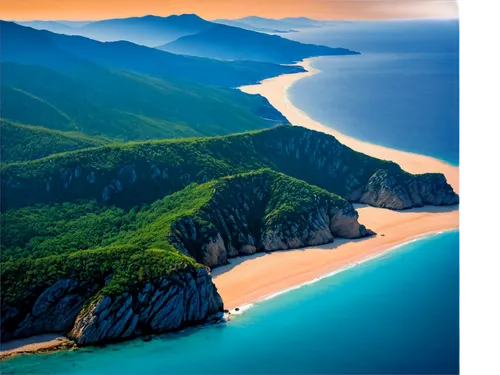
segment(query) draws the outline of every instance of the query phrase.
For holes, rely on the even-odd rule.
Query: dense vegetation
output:
[[[145,249],[128,245],[108,247],[85,251],[79,251],[67,254],[49,256],[42,258],[22,258],[15,261],[8,261],[2,262],[2,304],[14,306],[21,311],[28,309],[39,295],[43,291],[60,279],[73,278],[80,282],[82,293],[92,297],[96,293],[110,295],[118,294],[126,290],[131,291],[142,286],[145,282],[168,276],[170,273],[193,269],[198,266],[193,259],[180,253],[170,246],[162,249]]]
[[[151,203],[125,210],[119,207],[103,205],[94,200],[47,204],[39,204],[5,212],[1,217],[2,237],[2,261],[24,258],[38,258],[69,253],[81,250],[117,244],[130,244],[141,247],[169,247],[170,243],[168,238],[172,223],[181,218],[191,217],[199,221],[208,221],[207,217],[216,210],[236,204],[238,194],[247,197],[246,204],[251,206],[255,189],[263,191],[260,202],[262,207],[255,207],[254,219],[259,222],[251,224],[258,230],[264,227],[272,227],[275,223],[289,220],[316,208],[321,201],[329,201],[331,205],[342,207],[347,204],[343,199],[324,190],[301,181],[269,170],[262,170],[220,179],[201,184],[193,183],[182,190]]]
[[[221,137],[158,141],[109,145],[93,149],[63,153],[35,161],[13,164],[2,169],[3,207],[7,208],[40,202],[61,201],[74,201],[78,199],[93,199],[125,207],[153,201],[183,188],[193,182],[201,182],[261,168],[270,168],[323,188],[338,195],[349,198],[350,193],[362,187],[374,172],[381,169],[390,169],[404,174],[397,164],[373,158],[354,151],[340,144],[334,137],[295,126],[279,126],[271,129]]]
[[[109,142],[105,139],[86,136],[80,133],[74,132],[65,132],[47,129],[42,127],[24,125],[8,121],[0,118],[1,154],[1,163],[6,163],[38,159],[53,154],[68,151],[99,146]]]
[[[2,89],[0,95],[2,103],[2,117],[14,121],[64,131],[77,131],[90,135],[99,135],[125,140],[136,140],[225,134],[266,127],[274,124],[288,121],[262,97],[248,95],[236,90],[203,86],[185,83],[173,83],[160,79],[119,71],[113,71],[91,64],[86,65],[84,69],[70,75],[66,75],[43,67],[19,65],[12,63],[2,63]]]
[[[178,228],[176,224],[187,220],[205,226],[199,235],[210,232],[212,228],[220,224],[213,214],[217,210],[231,210],[239,204],[248,217],[235,224],[239,229],[229,234],[235,238],[225,238],[227,243],[238,241],[238,232],[246,227],[240,223],[248,223],[251,233],[258,239],[260,232],[291,220],[307,223],[299,217],[317,209],[324,204],[329,204],[331,208],[345,208],[348,203],[339,197],[306,183],[269,170],[263,170],[199,184],[192,184],[178,192],[152,203],[126,211],[117,207],[104,206],[95,201],[84,201],[72,203],[41,204],[5,212],[1,218],[2,242],[2,296],[4,301],[12,305],[27,303],[35,298],[42,290],[58,280],[70,276],[82,281],[82,288],[109,294],[143,285],[144,281],[182,269],[196,267],[195,261],[179,252],[182,248],[175,242]],[[189,254],[199,261],[203,259],[202,238],[193,239],[191,234],[189,239],[198,241],[197,249],[189,249]],[[114,276],[106,284],[105,280],[110,275]]]

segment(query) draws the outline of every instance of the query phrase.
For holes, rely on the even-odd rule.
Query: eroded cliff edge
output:
[[[351,203],[336,195],[280,173],[265,169],[190,186],[142,208],[127,211],[117,208],[111,208],[94,201],[31,206],[8,211],[2,215],[2,222],[9,233],[5,238],[3,253],[7,260],[3,262],[2,339],[6,340],[48,332],[66,333],[79,344],[91,344],[111,340],[121,340],[149,333],[165,332],[212,319],[223,310],[223,305],[206,266],[214,267],[227,263],[228,258],[263,251],[270,251],[329,243],[337,237],[358,238],[374,234],[358,222],[358,215]],[[11,230],[13,228],[25,228],[28,232]]]
[[[198,189],[211,189],[211,197],[191,215],[183,215],[173,220],[168,234],[169,242],[182,251],[193,256],[197,261],[211,267],[226,264],[228,258],[264,251],[283,250],[323,244],[332,242],[335,237],[350,238],[359,238],[374,234],[358,222],[358,214],[350,203],[338,196],[304,182],[270,170],[263,170],[221,179],[216,182],[202,185]]]
[[[187,186],[193,182],[205,182],[226,176],[247,172],[261,168],[269,168],[323,188],[352,202],[360,202],[392,209],[402,209],[427,205],[446,205],[458,203],[459,198],[442,174],[433,173],[418,175],[406,173],[395,163],[374,158],[355,151],[343,145],[332,136],[300,127],[283,125],[266,130],[220,137],[184,140],[152,141],[102,147],[60,154],[35,161],[13,164],[2,168],[2,210],[39,203],[58,202],[73,202],[79,199],[96,199],[106,204],[127,207],[152,202]]]
[[[88,275],[66,273],[64,277],[50,284],[49,280],[35,287],[25,300],[14,303],[2,302],[1,332],[3,341],[49,332],[66,334],[78,344],[85,345],[127,339],[147,334],[173,331],[188,326],[222,318],[223,303],[212,280],[209,270],[205,267],[190,267],[171,274],[151,278],[144,282],[124,278],[123,269],[119,266],[103,280],[99,272],[94,272],[87,266]],[[122,277],[121,285],[114,279]],[[33,271],[38,267],[34,266]]]

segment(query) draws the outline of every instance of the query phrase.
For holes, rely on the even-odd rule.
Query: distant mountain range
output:
[[[21,124],[42,126],[48,129],[66,132],[78,132],[93,136],[103,136],[113,140],[136,140],[225,134],[266,127],[281,123],[288,123],[286,119],[261,96],[250,95],[223,86],[236,86],[257,81],[278,74],[300,71],[299,67],[289,67],[257,62],[227,62],[176,55],[126,42],[104,43],[76,36],[67,36],[33,29],[8,22],[0,22],[1,66],[1,94],[2,108],[1,117]],[[13,160],[26,160],[25,155],[9,157]],[[18,147],[24,140],[12,147]]]
[[[161,48],[171,52],[135,44],[129,41],[103,42],[76,35],[66,35],[24,26],[12,22],[0,21],[0,59],[2,74],[0,99],[2,103],[1,118],[10,121],[1,124],[13,138],[2,147],[3,161],[29,160],[63,151],[87,147],[105,142],[218,135],[263,128],[288,122],[264,97],[246,94],[231,88],[254,83],[277,75],[304,71],[302,67],[274,64],[297,61],[310,56],[354,53],[353,51],[299,43],[277,36],[209,22],[194,15],[163,17],[154,16],[94,22],[84,24],[67,22],[33,21],[32,26],[56,29],[66,32],[70,30],[99,30],[110,37],[139,35],[151,37],[185,35]]]
[[[217,19],[212,22],[219,24],[250,30],[264,33],[275,34],[281,34],[295,32],[298,30],[282,30],[269,28],[265,28],[253,26],[251,24],[236,20],[224,19]]]
[[[49,28],[53,27],[57,27],[61,25],[72,28],[77,27],[81,27],[93,22],[95,21],[77,21],[55,20],[51,21],[39,20],[34,20],[32,21],[17,21],[18,24],[38,29],[43,29],[50,30]]]
[[[254,16],[250,16],[233,20],[227,19],[218,19],[213,22],[256,31],[276,33],[281,33],[292,32],[301,29],[316,28],[335,25],[339,22],[346,22],[344,21],[323,21],[302,17],[275,19],[266,18]]]
[[[39,65],[60,71],[73,73],[81,68],[87,62],[91,62],[111,68],[124,69],[165,79],[186,81],[202,84],[233,87],[257,82],[263,79],[281,74],[299,72],[304,70],[300,67],[292,67],[280,66],[263,62],[228,62],[177,55],[138,45],[128,42],[120,42],[104,43],[83,37],[62,35],[21,26],[10,22],[0,21],[0,40],[2,52],[0,57],[1,61],[8,61],[22,64]]]
[[[264,61],[283,64],[296,62],[308,57],[324,55],[350,55],[358,53],[344,48],[334,48],[297,42],[275,35],[271,35],[226,25],[220,25],[196,34],[182,37],[173,42],[164,45],[157,48],[173,53],[226,60],[243,60]]]
[[[142,17],[137,17],[118,19],[112,19],[92,22],[82,25],[75,25],[53,21],[46,22],[42,21],[20,22],[20,24],[38,29],[44,29],[49,31],[71,35],[83,36],[100,41],[118,41],[123,40],[142,45],[153,47],[175,40],[182,36],[194,34],[206,30],[214,25],[210,22],[205,20],[195,15],[187,14],[164,17],[150,15]]]
[[[99,41],[128,41],[133,43],[161,49],[172,53],[226,60],[248,60],[279,63],[291,63],[311,56],[324,55],[350,54],[354,52],[341,48],[333,48],[305,44],[268,34],[290,32],[297,28],[319,27],[328,23],[324,21],[317,21],[306,18],[293,18],[278,20],[274,20],[257,17],[247,17],[236,21],[226,20],[220,20],[216,23],[207,21],[195,15],[188,14],[165,17],[150,16],[120,19],[113,19],[93,22],[79,26],[71,26],[67,23],[47,21],[36,21],[22,23],[25,25],[67,35],[82,36]],[[71,44],[76,44],[76,39],[71,39]]]
[[[184,36],[191,35],[204,31],[218,24],[222,24],[254,31],[268,33],[287,33],[302,29],[331,26],[343,21],[321,21],[303,17],[276,19],[272,19],[253,16],[236,19],[217,19],[211,22],[203,19],[193,14],[183,14],[164,17],[150,15],[142,17],[137,17],[96,21],[21,21],[16,23],[21,25],[62,34],[83,36],[102,41],[111,41],[126,40],[138,44],[154,47],[168,43]]]

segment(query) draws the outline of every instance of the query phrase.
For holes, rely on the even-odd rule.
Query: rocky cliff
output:
[[[78,345],[94,344],[112,340],[122,340],[145,334],[173,331],[182,327],[222,318],[223,303],[212,281],[209,271],[203,266],[189,272],[183,272],[149,281],[140,288],[134,288],[115,295],[98,292],[94,297],[90,297],[92,291],[82,281],[72,278],[60,279],[42,292],[27,312],[20,311],[16,306],[2,304],[2,341],[49,332],[67,333]]]
[[[2,341],[47,332],[66,332],[80,344],[123,339],[154,332],[162,332],[205,321],[223,310],[222,302],[206,268],[226,264],[231,257],[329,243],[337,237],[356,238],[374,234],[358,222],[358,215],[350,202],[360,202],[379,207],[403,209],[429,204],[445,205],[458,203],[458,198],[442,174],[413,175],[403,171],[397,164],[372,158],[345,147],[333,137],[299,127],[281,126],[268,130],[223,137],[174,141],[158,141],[108,146],[61,154],[30,162],[12,164],[2,168],[2,314],[1,321]]]
[[[369,179],[359,197],[351,196],[360,202],[374,206],[400,210],[415,207],[420,207],[426,205],[450,205],[459,203],[459,198],[447,182],[443,174],[431,173],[415,176],[402,171],[392,170],[378,170]]]
[[[458,203],[458,197],[442,174],[411,175],[405,172],[395,163],[376,159],[354,151],[341,144],[332,136],[295,126],[279,126],[267,130],[220,137],[186,140],[140,142],[123,145],[116,145],[65,153],[31,162],[19,163],[2,168],[2,210],[45,202],[72,202],[82,199],[96,199],[106,204],[127,207],[152,202],[185,187],[193,182],[204,182],[227,176],[263,168],[269,168],[323,188],[352,202],[364,202],[375,206],[396,209],[408,208],[430,204],[437,205]]]
[[[249,255],[259,251],[271,251],[325,244],[333,241],[335,237],[356,238],[374,234],[358,222],[358,214],[350,203],[339,197],[303,182],[269,170],[264,170],[223,179],[210,185],[212,196],[209,201],[189,216],[183,216],[173,221],[169,234],[169,241],[184,252],[192,255],[198,261],[211,267],[226,264],[228,258],[244,255]]]
[[[206,321],[223,310],[222,301],[205,266],[213,267],[226,264],[229,258],[261,251],[273,251],[329,243],[337,237],[356,238],[374,234],[358,222],[358,215],[351,203],[325,190],[268,169],[218,179],[202,184],[195,184],[140,209],[125,211],[87,202],[40,205],[7,211],[2,217],[2,224],[9,234],[3,237],[2,290],[2,339],[6,340],[48,332],[65,332],[80,345],[112,340],[119,340],[155,332],[163,332]]]
[[[200,267],[195,274],[186,273],[146,283],[143,288],[135,292],[125,292],[114,297],[106,296],[100,296],[90,302],[80,311],[68,336],[79,344],[93,344],[109,340],[122,340],[146,334],[172,331],[188,325],[198,324],[212,320],[222,319],[223,303],[212,281],[208,270]]]

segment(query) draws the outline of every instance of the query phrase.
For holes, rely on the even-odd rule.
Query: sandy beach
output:
[[[405,211],[395,211],[365,206],[357,206],[360,222],[376,232],[378,236],[357,240],[345,240],[337,239],[331,244],[315,247],[270,253],[256,254],[254,256],[231,259],[231,264],[213,270],[214,281],[225,303],[225,307],[229,310],[264,299],[277,293],[300,285],[367,259],[378,256],[412,240],[444,231],[458,229],[459,225],[459,217],[458,206],[444,207],[429,206]],[[360,141],[342,134],[312,119],[306,114],[293,106],[287,96],[287,89],[298,80],[319,72],[311,66],[311,58],[300,63],[308,72],[281,76],[265,80],[260,84],[241,87],[242,91],[253,94],[260,94],[267,98],[271,104],[286,116],[291,123],[335,136],[339,141],[355,150],[377,158],[395,161],[406,171],[413,173],[442,172],[457,193],[459,191],[459,168],[430,157],[396,150]]]
[[[333,243],[315,247],[269,253],[259,253],[252,256],[230,259],[231,264],[213,270],[214,281],[225,303],[225,308],[230,310],[247,304],[256,302],[281,291],[303,284],[345,267],[382,254],[410,241],[435,233],[458,228],[458,206],[449,207],[426,207],[404,211],[394,211],[369,207],[357,207],[361,222],[379,234],[370,238],[355,240],[336,239]]]
[[[284,75],[264,80],[260,84],[240,87],[241,91],[252,94],[260,94],[268,99],[271,104],[277,109],[294,125],[299,125],[314,130],[335,136],[340,142],[355,150],[380,159],[390,160],[399,164],[402,168],[411,173],[441,172],[445,175],[448,181],[457,193],[459,192],[459,169],[440,160],[431,157],[397,150],[361,141],[344,135],[316,121],[294,106],[288,98],[287,91],[295,82],[301,79],[318,73],[320,71],[310,66],[315,58],[306,59],[297,65],[303,66],[308,72]]]
[[[34,336],[2,343],[0,347],[0,360],[6,359],[15,355],[42,352],[52,351],[71,348],[75,345],[71,340],[59,334],[42,334],[40,335]]]

